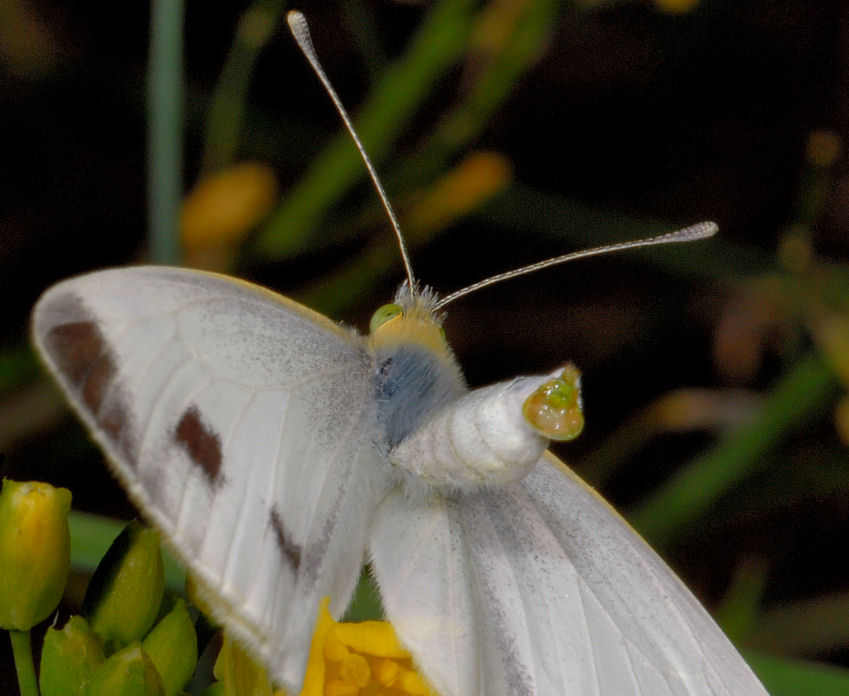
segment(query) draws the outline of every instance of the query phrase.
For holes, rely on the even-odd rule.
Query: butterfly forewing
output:
[[[372,396],[372,361],[360,338],[317,314],[266,290],[216,275],[173,269],[143,267],[96,273],[62,282],[45,293],[34,311],[33,331],[36,345],[92,433],[108,454],[115,471],[148,518],[162,531],[199,580],[220,620],[255,649],[279,681],[298,692],[320,597],[329,596],[336,616],[344,610],[361,567],[368,515],[385,489],[374,443],[376,410]]]
[[[371,557],[386,611],[403,641],[410,645],[425,675],[444,693],[567,696],[766,696],[766,692],[722,632],[675,575],[607,504],[548,452],[521,482],[468,493],[410,501],[391,494],[379,510],[370,544]],[[409,541],[415,546],[402,556],[387,551]],[[409,592],[411,582],[419,591]]]

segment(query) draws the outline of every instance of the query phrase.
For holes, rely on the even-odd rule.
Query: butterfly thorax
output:
[[[402,287],[393,304],[382,307],[375,314],[369,341],[375,361],[374,386],[378,407],[378,419],[384,430],[386,443],[392,448],[425,421],[435,411],[460,397],[467,389],[461,370],[442,330],[442,318],[431,309],[436,298],[429,292],[411,293]]]

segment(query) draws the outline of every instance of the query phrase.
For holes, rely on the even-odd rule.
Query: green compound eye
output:
[[[393,303],[389,303],[382,306],[377,309],[372,316],[370,323],[370,332],[373,333],[376,329],[390,320],[402,314],[403,310],[401,306]]]

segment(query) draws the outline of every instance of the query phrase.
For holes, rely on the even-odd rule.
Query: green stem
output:
[[[182,143],[181,138],[183,85],[182,80],[182,35],[184,15],[183,0],[154,0],[151,11],[151,32],[148,81],[148,192],[150,255],[152,262],[172,264],[179,262],[178,221],[179,209],[182,192]]]
[[[785,602],[777,606],[763,610],[747,631],[740,634],[740,642],[766,653],[787,655],[820,654],[839,650],[849,643],[849,592],[842,592],[790,602]]]
[[[391,65],[355,119],[359,135],[373,161],[378,164],[403,127],[443,74],[462,56],[478,3],[473,0],[443,0],[434,3],[405,55]],[[339,133],[313,162],[310,169],[282,203],[259,234],[252,251],[265,257],[279,258],[303,249],[326,211],[367,173],[347,133]]]
[[[8,347],[0,353],[0,393],[7,392],[11,393],[25,384],[30,382],[40,374],[39,362],[32,348],[24,342],[17,345]]]
[[[747,660],[772,696],[843,696],[849,692],[849,670],[834,667],[826,664],[786,657],[778,657],[761,654],[744,654]]]
[[[237,154],[251,78],[259,55],[278,27],[286,4],[283,0],[255,0],[241,16],[232,43],[211,98],[206,126],[203,159],[203,173],[231,164]]]
[[[481,49],[479,45],[482,23],[491,24],[491,10],[484,10],[478,16],[465,57],[467,70],[475,78],[464,92],[463,99],[437,125],[434,131],[401,166],[402,174],[394,181],[398,189],[403,190],[420,186],[448,167],[452,158],[471,143],[475,143],[495,112],[516,87],[519,80],[532,66],[542,53],[549,40],[562,4],[554,0],[539,0],[526,4],[512,25],[510,37],[493,53]],[[502,17],[502,22],[511,20]]]
[[[767,459],[763,455],[790,433],[819,413],[836,389],[836,382],[832,373],[818,356],[810,355],[797,362],[778,382],[766,397],[758,414],[749,422],[742,424],[721,441],[717,447],[696,459],[678,473],[664,486],[627,517],[634,527],[652,543],[658,545],[668,544],[681,529],[700,517],[716,499],[745,477],[761,469]]]
[[[30,631],[9,630],[21,696],[39,696],[36,674],[33,660]]]

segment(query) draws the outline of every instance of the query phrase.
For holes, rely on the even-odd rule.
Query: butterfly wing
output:
[[[676,576],[616,512],[552,455],[546,453],[529,475],[517,483],[454,497],[434,496],[410,503],[401,493],[391,493],[381,506],[370,542],[371,558],[387,615],[426,676],[443,696],[495,695],[582,696],[766,696],[766,691],[716,624]]]
[[[331,611],[338,616],[347,605],[363,561],[366,515],[382,494],[373,439],[375,426],[370,359],[360,338],[313,312],[264,289],[218,275],[167,268],[143,267],[99,272],[65,281],[46,291],[33,312],[34,341],[74,407],[108,455],[112,468],[146,516],[159,528],[194,574],[217,616],[235,636],[250,645],[277,678],[294,692],[299,692],[320,597],[331,596]]]

